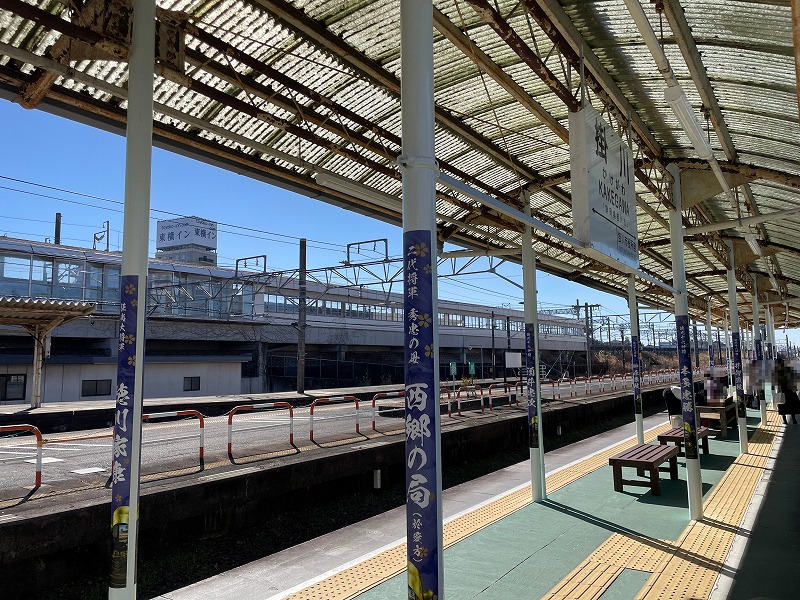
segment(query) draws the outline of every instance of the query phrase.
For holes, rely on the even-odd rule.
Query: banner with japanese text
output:
[[[131,482],[131,458],[132,438],[134,423],[133,412],[136,359],[138,299],[138,275],[125,275],[120,277],[121,298],[118,345],[117,389],[113,438],[112,475],[112,520],[111,529],[113,546],[110,582],[110,588],[125,588],[127,583],[128,528],[132,518],[129,512],[131,484],[139,486],[139,482]],[[135,514],[132,521],[136,522]]]
[[[525,323],[525,346],[526,370],[527,410],[528,412],[529,448],[539,448],[539,441],[537,432],[538,424],[538,409],[536,379],[535,348],[535,333],[536,329],[534,323]]]
[[[434,314],[432,236],[428,229],[404,232],[405,329],[406,485],[408,599],[413,600],[434,600],[440,588],[441,516],[441,499],[437,491],[439,487],[437,470],[438,442],[436,427],[439,410],[439,391],[436,384],[434,321],[438,316]]]
[[[643,405],[641,389],[641,377],[640,356],[638,336],[631,335],[632,369],[632,380],[635,414],[639,415],[643,414]]]
[[[689,319],[687,315],[681,315],[675,317],[677,332],[678,356],[678,365],[680,381],[680,387],[682,414],[684,431],[685,457],[689,459],[698,459],[696,417],[693,384],[693,374],[691,362],[691,352],[689,328]]]
[[[746,408],[743,384],[743,369],[741,352],[740,331],[735,331],[731,333],[733,361],[734,381],[736,392],[737,418],[746,419]]]

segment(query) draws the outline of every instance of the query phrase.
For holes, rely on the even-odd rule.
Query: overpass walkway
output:
[[[800,557],[800,482],[797,471],[800,460],[800,426],[784,425],[773,411],[762,428],[757,410],[748,415],[749,453],[741,457],[735,427],[726,439],[711,435],[709,455],[701,455],[705,518],[698,523],[688,520],[685,462],[679,458],[679,480],[662,479],[660,497],[641,487],[614,493],[609,457],[635,442],[632,424],[546,454],[548,500],[532,504],[527,461],[445,491],[445,597],[453,599],[479,598],[483,600],[518,598],[578,599],[689,598],[800,598],[800,583],[793,568]],[[404,511],[401,507],[179,590],[161,595],[157,600],[252,599],[322,600],[329,599],[387,600],[407,597]],[[651,441],[668,426],[665,413],[646,419],[646,440]]]

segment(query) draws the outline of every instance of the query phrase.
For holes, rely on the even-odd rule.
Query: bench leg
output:
[[[613,470],[614,490],[618,492],[622,492],[623,488],[621,472],[621,466],[615,464],[613,466]]]
[[[703,454],[708,454],[709,452],[709,445],[708,438],[707,436],[702,438],[701,442]]]
[[[673,457],[669,459],[669,471],[671,480],[677,480],[678,478],[677,461],[677,457]]]
[[[660,496],[660,480],[659,471],[658,467],[652,467],[650,470],[650,478],[652,495],[656,496]]]
[[[720,420],[720,431],[723,438],[727,438],[727,418],[725,415],[721,415]]]

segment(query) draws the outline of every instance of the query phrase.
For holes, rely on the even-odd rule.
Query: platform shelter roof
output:
[[[74,319],[86,316],[95,311],[95,304],[90,302],[10,297],[0,297],[0,325],[15,325],[27,328],[43,327],[49,331],[52,327],[63,324]]]
[[[800,326],[800,194],[800,134],[796,69],[800,68],[800,18],[795,0],[440,0],[433,1],[437,161],[442,172],[517,210],[529,201],[536,219],[565,233],[573,234],[569,114],[584,101],[595,107],[632,148],[635,160],[640,269],[649,278],[669,285],[672,279],[668,212],[673,200],[667,164],[680,166],[690,313],[702,318],[708,302],[720,321],[727,301],[728,240],[734,244],[740,317],[749,322],[751,297],[756,285],[762,301],[776,303],[776,325]],[[399,1],[283,0],[158,0],[159,44],[154,74],[155,144],[396,224],[401,220],[401,176],[394,160],[401,154]],[[125,0],[0,0],[0,96],[121,132],[125,127],[131,4]],[[481,252],[507,252],[520,261],[522,223],[474,197],[441,185],[436,194],[438,240]],[[540,230],[533,237],[541,269],[617,295],[627,295],[627,274]],[[665,102],[665,88],[679,83],[719,169],[701,159],[686,126]],[[643,303],[669,309],[673,301],[661,286],[640,277],[636,289]],[[655,61],[649,40],[662,49],[669,71]],[[764,219],[764,214],[783,210],[781,219]],[[723,191],[720,172],[731,187]],[[631,15],[641,10],[646,22]]]

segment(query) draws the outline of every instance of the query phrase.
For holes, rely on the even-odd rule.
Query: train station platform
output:
[[[547,501],[531,503],[529,464],[524,462],[444,491],[445,587],[447,599],[549,598],[553,599],[702,598],[800,598],[800,584],[793,568],[800,557],[798,464],[800,460],[800,426],[784,425],[772,410],[766,425],[761,427],[757,410],[748,414],[749,454],[740,456],[736,429],[730,431],[727,440],[711,434],[709,455],[701,454],[705,517],[697,523],[689,520],[684,459],[679,458],[679,480],[662,479],[660,497],[639,486],[615,493],[608,458],[634,443],[634,425],[628,425],[546,454],[547,474]],[[378,600],[407,597],[404,506],[179,590],[158,596],[158,600],[250,599],[279,600],[345,599]],[[645,419],[646,441],[654,442],[659,433],[669,428],[664,413]]]

